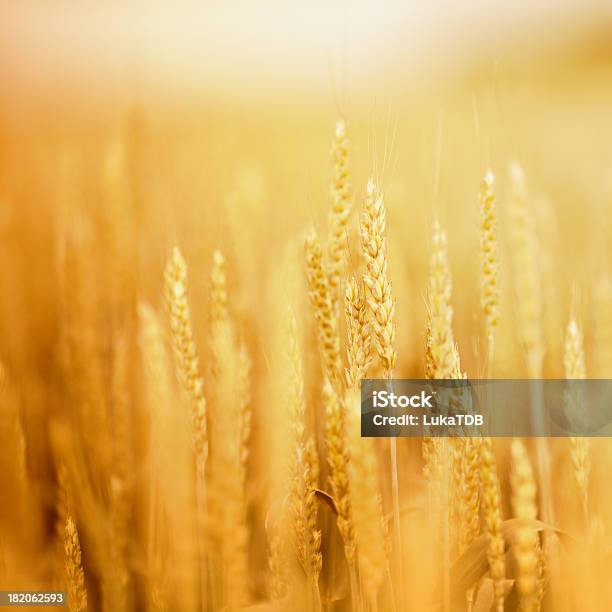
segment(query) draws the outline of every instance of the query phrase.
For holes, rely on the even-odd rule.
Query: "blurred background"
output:
[[[612,171],[609,149],[612,127],[606,115],[612,101],[612,8],[607,2],[568,0],[492,4],[478,1],[396,2],[113,2],[53,2],[2,3],[0,25],[0,192],[0,225],[9,243],[20,223],[30,223],[23,211],[52,222],[63,166],[77,163],[88,176],[78,188],[88,193],[80,204],[93,208],[103,195],[95,178],[113,150],[126,149],[135,190],[148,211],[141,221],[149,239],[141,263],[149,280],[159,268],[169,244],[179,238],[189,253],[210,254],[219,230],[228,227],[228,192],[255,189],[256,242],[271,246],[259,252],[265,270],[268,254],[278,252],[286,236],[279,228],[295,231],[325,218],[330,173],[329,144],[336,118],[344,116],[350,129],[356,194],[363,194],[367,175],[379,176],[388,199],[395,274],[407,277],[419,293],[424,288],[427,228],[435,214],[456,229],[449,238],[454,263],[472,257],[477,243],[475,196],[484,167],[491,166],[502,189],[510,160],[519,159],[542,203],[549,240],[563,246],[565,284],[558,299],[569,300],[575,284],[583,283],[582,300],[588,299],[590,282],[607,269]],[[475,265],[460,268],[470,288],[457,315],[471,324],[477,279]],[[53,224],[41,223],[27,260],[49,244]],[[414,227],[408,238],[393,220],[405,217]],[[23,255],[28,246],[19,240],[13,247]]]
[[[22,475],[3,482],[0,498],[23,500],[0,506],[1,577],[4,585],[28,587],[57,585],[56,524],[66,517],[60,473],[65,466],[71,486],[91,610],[165,609],[150,601],[155,554],[164,558],[170,610],[196,610],[197,586],[189,419],[184,399],[172,403],[162,453],[156,458],[153,431],[156,414],[143,361],[142,307],[147,304],[164,328],[162,344],[168,345],[163,273],[171,246],[179,245],[187,263],[194,335],[206,381],[211,380],[210,312],[212,252],[221,248],[226,262],[228,308],[252,361],[252,417],[247,486],[251,602],[268,598],[266,526],[284,459],[273,447],[268,408],[283,411],[275,391],[274,352],[279,345],[279,310],[288,297],[280,263],[301,255],[304,230],[312,225],[325,238],[332,177],[330,151],[337,119],[346,120],[355,207],[349,221],[349,260],[358,269],[358,221],[368,177],[376,178],[385,196],[390,273],[397,304],[397,377],[423,376],[427,285],[433,221],[447,229],[453,285],[454,334],[467,376],[482,376],[485,368],[479,292],[478,190],[487,167],[494,173],[500,220],[500,321],[493,374],[502,377],[527,377],[525,357],[517,338],[505,220],[509,163],[519,161],[525,170],[538,241],[537,273],[541,281],[545,343],[544,377],[564,377],[564,333],[572,311],[583,329],[588,376],[612,377],[612,295],[610,238],[612,231],[612,3],[602,0],[430,1],[138,1],[0,1],[0,355],[3,409],[13,416],[2,423],[1,439],[16,442],[0,452],[3,473]],[[309,428],[321,454],[321,488],[327,489],[320,372],[313,320],[300,272],[297,316],[304,363]],[[605,493],[610,447],[601,442],[593,451],[593,523],[604,544],[599,572],[609,567],[611,500]],[[551,451],[562,526],[570,531],[583,523],[567,449],[560,444]],[[423,473],[420,449],[401,442],[401,496],[408,505]],[[575,597],[586,610],[597,610],[587,562],[601,559],[589,551],[572,558],[587,584]],[[509,517],[509,445],[497,447],[505,517]],[[118,553],[112,535],[117,481],[125,494],[121,526],[125,538]],[[152,520],[151,500],[158,488],[170,518],[161,527]],[[331,520],[323,518],[323,556],[340,547]],[[340,589],[326,566],[320,586],[327,606]],[[425,520],[408,521],[417,553],[428,544],[418,532]],[[121,583],[133,606],[103,593],[106,586]],[[389,512],[388,470],[381,468],[384,509]],[[167,466],[157,482],[149,479],[156,460]],[[131,425],[119,422],[121,438],[113,428],[124,407]],[[15,535],[15,526],[31,525],[27,541]],[[118,557],[125,561],[124,583],[114,573]],[[418,583],[420,561],[413,553],[414,583]],[[121,337],[130,358],[121,360]]]

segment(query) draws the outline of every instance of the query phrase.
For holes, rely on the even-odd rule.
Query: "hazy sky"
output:
[[[298,87],[329,86],[331,71],[348,73],[353,82],[397,63],[417,65],[424,55],[451,58],[478,43],[494,45],[526,30],[540,30],[543,35],[551,30],[559,19],[572,20],[567,16],[588,14],[603,3],[592,0],[516,0],[510,3],[479,0],[389,0],[385,2],[358,0],[342,1],[232,0],[175,2],[147,1],[129,2],[112,0],[107,2],[0,0],[0,83],[39,88],[81,86],[97,89],[141,81],[147,84],[162,82],[165,86],[228,89],[265,86]]]

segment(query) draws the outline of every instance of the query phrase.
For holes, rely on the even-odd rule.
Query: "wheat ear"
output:
[[[446,234],[436,220],[433,227],[429,281],[427,293],[428,314],[426,349],[426,369],[429,378],[440,379],[458,379],[463,378],[460,365],[458,351],[454,341],[452,327],[453,311],[451,303],[452,285],[452,279],[448,259]]]
[[[307,576],[311,579],[313,585],[317,584],[322,564],[322,558],[320,549],[321,533],[317,526],[318,503],[314,491],[318,486],[319,471],[318,458],[314,441],[305,435],[305,410],[304,383],[301,354],[297,334],[297,326],[293,312],[289,310],[287,318],[288,327],[287,362],[289,368],[288,393],[287,402],[290,414],[292,442],[295,450],[291,453],[290,472],[290,487],[289,500],[294,520],[295,540],[295,548],[299,562]]]
[[[526,352],[529,377],[536,379],[541,378],[544,347],[542,324],[542,292],[539,268],[538,245],[535,230],[535,223],[532,212],[528,207],[525,175],[521,167],[516,163],[511,166],[511,196],[508,215],[514,284],[519,331],[522,337]]]
[[[139,341],[144,367],[144,379],[151,420],[149,432],[150,439],[149,512],[147,545],[148,569],[151,586],[150,601],[152,609],[156,612],[168,612],[166,577],[168,558],[164,550],[162,532],[160,528],[163,523],[160,519],[167,511],[168,504],[176,502],[171,494],[166,491],[169,473],[175,474],[172,467],[165,462],[166,441],[162,434],[166,425],[175,415],[170,416],[170,410],[173,404],[170,361],[166,345],[164,331],[156,312],[147,302],[140,302],[138,307],[139,321]]]
[[[536,499],[536,484],[532,469],[523,442],[515,438],[511,447],[513,462],[513,468],[511,473],[512,501],[514,515],[520,522],[516,530],[514,552],[517,565],[517,580],[516,584],[519,595],[519,611],[524,612],[534,612],[539,609],[537,588],[538,584],[539,543],[538,534],[533,524],[537,516]]]
[[[330,482],[335,500],[338,513],[337,523],[339,531],[343,539],[346,557],[349,563],[354,563],[356,546],[350,493],[349,454],[347,446],[345,408],[342,401],[338,396],[329,381],[325,381],[323,388],[323,398],[326,411],[326,427],[325,436],[327,448],[328,461],[330,466]]]
[[[339,389],[341,381],[340,376],[341,367],[339,338],[337,328],[337,319],[331,304],[329,285],[327,272],[324,266],[321,246],[316,232],[312,230],[307,236],[305,243],[305,254],[309,296],[314,312],[316,323],[318,339],[323,363],[324,374],[333,385]]]
[[[305,442],[298,458],[298,464],[300,468],[300,474],[296,473],[296,477],[300,481],[295,483],[300,486],[300,500],[303,524],[303,533],[299,534],[299,529],[296,521],[296,532],[301,542],[298,558],[302,557],[302,566],[306,568],[306,572],[310,579],[313,599],[313,606],[315,610],[320,610],[321,606],[319,587],[319,577],[322,567],[321,539],[322,535],[318,527],[318,501],[316,497],[316,490],[319,485],[319,462],[316,445],[313,438],[309,437]]]
[[[348,337],[347,348],[347,355],[348,367],[345,372],[348,388],[358,388],[361,380],[365,377],[371,361],[370,325],[368,319],[368,308],[363,284],[351,277],[348,282],[345,293],[345,311]]]
[[[211,321],[213,325],[221,321],[226,321],[228,316],[227,297],[227,283],[225,267],[225,259],[221,251],[215,250],[212,257],[213,261],[211,272]]]
[[[169,313],[171,338],[178,367],[179,377],[189,396],[191,407],[193,423],[193,432],[198,479],[203,483],[205,476],[205,469],[208,452],[207,421],[207,407],[204,391],[204,383],[199,370],[199,362],[193,336],[190,311],[187,296],[187,266],[178,248],[174,247],[165,270],[166,300]]]
[[[596,376],[600,378],[609,378],[612,374],[612,279],[607,273],[598,282],[594,290],[593,303],[594,337],[594,351],[593,359],[596,369]]]
[[[570,436],[571,456],[574,472],[580,493],[583,511],[587,527],[589,522],[588,498],[589,478],[591,466],[590,461],[590,446],[589,439],[584,437]],[[575,319],[573,317],[568,324],[564,356],[565,378],[573,380],[586,378],[586,372],[583,341],[582,333]],[[571,386],[567,393],[568,411],[570,415],[574,413],[578,418],[584,409],[583,403],[584,401],[574,383],[570,383]]]
[[[361,222],[361,244],[366,266],[366,270],[363,279],[368,291],[367,301],[372,317],[372,329],[374,333],[375,345],[385,376],[390,379],[396,362],[395,339],[396,322],[395,317],[395,302],[393,297],[391,284],[388,275],[388,266],[385,231],[386,225],[386,210],[381,192],[371,179],[368,184]]]
[[[460,489],[461,507],[459,539],[459,554],[463,553],[476,538],[479,534],[480,526],[479,506],[480,502],[480,449],[481,439],[477,437],[465,437],[460,440],[459,447],[460,451],[461,479]]]
[[[467,523],[471,525],[474,519],[468,515],[474,500],[468,497],[474,493],[463,491],[469,479],[473,479],[473,474],[466,474],[463,469],[462,446],[460,441],[425,437],[422,447],[425,464],[424,471],[428,483],[433,511],[433,523],[443,555],[443,604],[448,608],[450,597],[450,586],[449,577],[451,552],[457,531],[460,537],[467,537]],[[426,377],[434,379],[463,379],[458,350],[454,342],[452,326],[453,312],[451,304],[452,280],[448,259],[446,235],[436,220],[433,226],[429,281],[427,295],[427,317],[425,359]],[[457,508],[470,501],[470,506],[457,513]],[[453,400],[455,395],[462,391],[458,388],[453,391]],[[449,503],[452,498],[458,503]]]
[[[358,552],[359,573],[366,599],[372,610],[376,609],[378,593],[385,575],[389,568],[386,552],[386,541],[387,537],[378,479],[379,469],[376,451],[372,439],[362,438],[360,434],[361,414],[360,392],[354,388],[348,391],[346,403],[348,410],[347,436],[350,455],[349,473],[351,483],[358,488],[360,494],[352,496],[352,506]]]
[[[395,304],[388,272],[388,264],[386,240],[386,210],[381,191],[371,178],[367,186],[360,226],[361,248],[365,263],[364,283],[368,290],[367,301],[371,315],[371,325],[375,341],[375,346],[385,378],[391,379],[396,360],[395,337],[396,333]],[[394,525],[395,555],[401,600],[402,571],[401,532],[398,465],[397,458],[397,440],[392,436],[389,444]]]
[[[286,543],[281,528],[275,528],[269,536],[268,553],[268,567],[269,571],[268,586],[268,590],[269,596],[272,601],[278,601],[284,599],[288,593],[289,573],[289,567],[287,562]]]
[[[486,528],[488,539],[487,555],[490,571],[490,575],[494,585],[495,606],[496,612],[502,612],[504,608],[505,588],[505,560],[502,512],[501,507],[500,488],[497,474],[492,442],[491,438],[483,438],[480,448],[481,472],[481,489],[484,521]]]
[[[510,166],[511,194],[508,215],[516,307],[518,328],[524,344],[529,378],[536,379],[531,385],[531,412],[534,429],[538,432],[542,430],[544,419],[543,393],[541,383],[545,345],[542,325],[543,307],[539,249],[533,212],[528,205],[528,194],[524,170],[515,163]],[[541,509],[543,521],[554,525],[554,509],[551,490],[550,453],[547,440],[540,436],[536,441],[536,464],[541,496]],[[546,550],[552,534],[545,531],[544,542]]]
[[[340,302],[342,281],[346,266],[347,232],[347,226],[352,207],[352,200],[349,170],[349,145],[344,120],[339,120],[336,125],[332,148],[333,175],[331,189],[331,210],[329,216],[328,260],[328,274],[330,293],[330,300],[335,313]]]
[[[490,170],[485,173],[479,195],[480,221],[480,275],[481,305],[484,313],[486,334],[488,343],[488,360],[490,365],[493,358],[492,354],[495,329],[498,323],[499,294],[498,273],[498,249],[496,208],[493,187],[494,178]]]
[[[222,605],[234,606],[245,605],[251,598],[248,556],[249,528],[247,518],[246,480],[251,414],[250,380],[251,362],[245,346],[237,340],[233,322],[228,313],[225,267],[225,260],[220,251],[214,251],[211,275],[211,347],[213,366],[213,398],[210,425],[211,451],[209,466],[209,493],[210,503],[209,540],[215,544],[217,555],[213,570],[216,574],[214,599]]]
[[[128,381],[128,347],[126,334],[120,334],[115,343],[111,388],[112,392],[114,448],[113,457],[113,466],[110,482],[110,502],[109,506],[110,522],[110,554],[108,572],[108,577],[103,580],[103,596],[104,608],[118,612],[129,609],[129,586],[130,576],[126,561],[128,542],[130,497],[131,485],[129,475],[130,432],[129,411],[130,403]]]
[[[71,516],[67,516],[64,533],[65,570],[66,574],[68,597],[68,604],[70,612],[85,612],[87,609],[87,594],[82,563],[80,541],[75,523]]]
[[[199,368],[199,363],[193,335],[190,311],[187,295],[187,267],[178,247],[174,247],[166,266],[165,279],[166,302],[169,316],[171,338],[180,381],[188,396],[192,415],[192,427],[196,472],[196,498],[198,529],[198,545],[200,561],[200,590],[203,601],[207,600],[207,551],[205,529],[208,514],[207,501],[206,470],[208,454],[207,406],[204,390],[204,383]]]

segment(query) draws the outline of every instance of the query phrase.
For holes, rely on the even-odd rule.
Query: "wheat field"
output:
[[[392,104],[381,104],[388,92],[341,91],[332,102],[192,99],[188,102],[143,96],[135,105],[99,100],[72,111],[59,102],[36,111],[7,103],[0,107],[0,502],[0,590],[65,590],[70,611],[259,611],[368,612],[603,611],[612,609],[612,494],[609,489],[612,445],[608,438],[473,438],[373,439],[360,437],[360,381],[365,378],[612,378],[612,194],[610,44],[583,51],[571,45],[534,59],[526,71],[523,56],[497,65],[474,63],[457,78],[433,78],[417,92],[394,84]]]

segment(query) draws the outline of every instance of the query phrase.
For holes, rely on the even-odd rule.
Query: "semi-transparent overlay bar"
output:
[[[30,607],[35,606],[54,606],[61,607],[65,606],[67,602],[65,592],[57,591],[0,591],[0,606],[26,606]]]
[[[366,437],[463,437],[467,436],[508,437],[612,437],[612,380],[604,379],[576,380],[537,380],[515,379],[475,380],[367,379],[361,382],[361,436]]]

